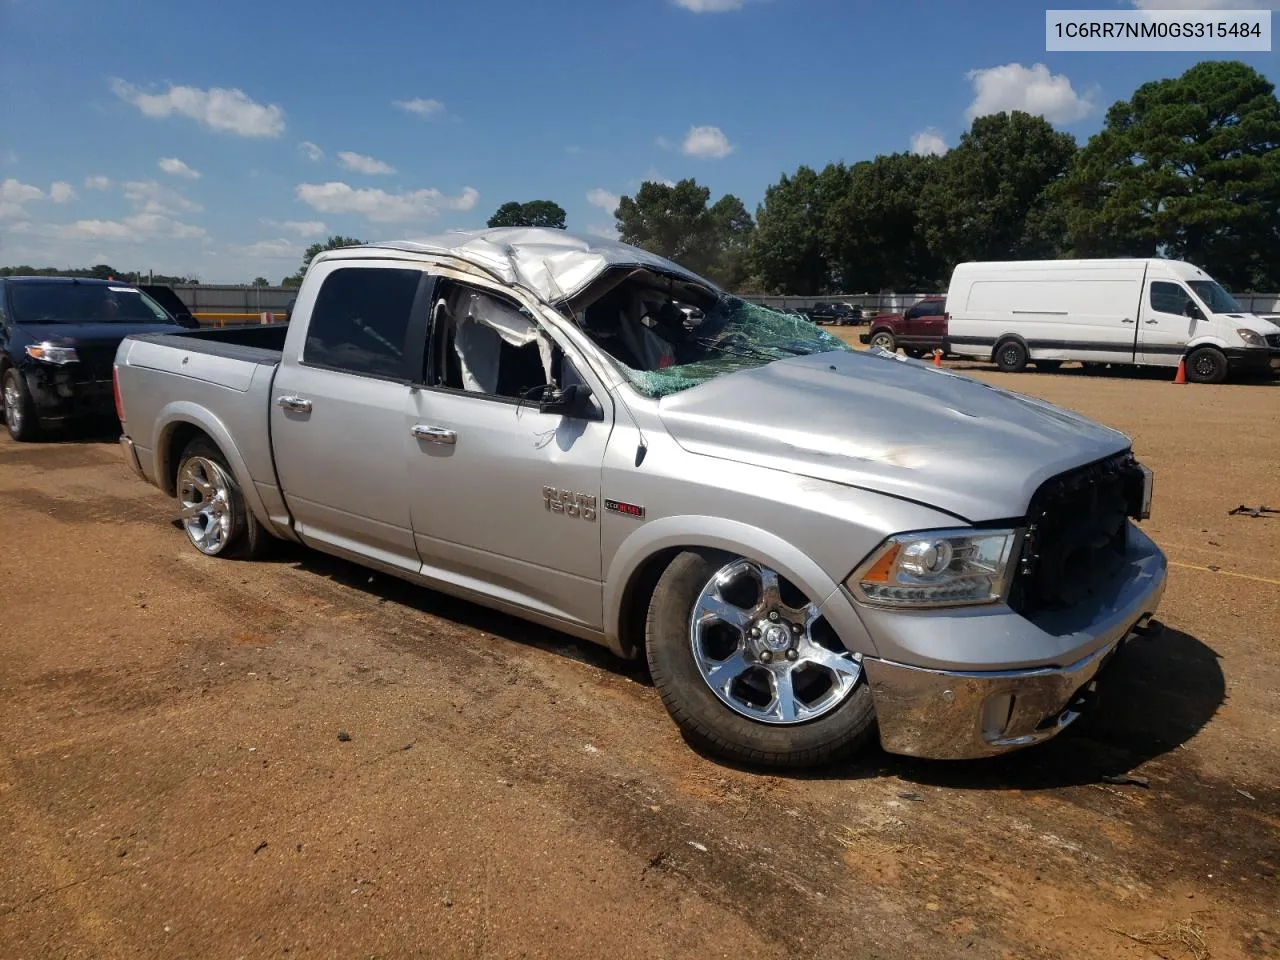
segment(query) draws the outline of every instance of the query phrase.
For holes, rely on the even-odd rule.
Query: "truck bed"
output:
[[[183,424],[203,430],[220,446],[240,480],[248,498],[262,507],[261,514],[274,517],[284,514],[271,453],[269,423],[272,382],[283,353],[287,324],[184,331],[180,333],[143,335],[125,338],[116,355],[117,374],[125,410],[126,429],[150,480],[163,470],[167,477],[176,466],[175,436],[181,444]]]

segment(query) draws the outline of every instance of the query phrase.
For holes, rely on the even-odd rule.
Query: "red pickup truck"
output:
[[[862,343],[880,347],[894,353],[900,346],[909,357],[920,358],[940,348],[945,354],[948,323],[945,297],[928,297],[914,304],[902,314],[878,316],[871,319],[869,331],[858,338]]]

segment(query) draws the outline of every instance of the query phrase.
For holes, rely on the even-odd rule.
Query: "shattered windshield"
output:
[[[617,361],[633,386],[645,395],[657,399],[740,370],[761,367],[776,360],[833,351],[850,351],[853,347],[799,315],[785,314],[720,292],[702,301],[701,305],[648,288],[623,285],[587,309],[582,322],[587,334]]]
[[[1215,281],[1191,280],[1188,284],[1213,313],[1235,313],[1242,312],[1241,306],[1228,292]]]

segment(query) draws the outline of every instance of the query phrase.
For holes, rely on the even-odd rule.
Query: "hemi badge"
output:
[[[621,502],[610,499],[604,499],[605,507],[607,511],[624,515],[636,518],[644,518],[646,509],[642,506]]]

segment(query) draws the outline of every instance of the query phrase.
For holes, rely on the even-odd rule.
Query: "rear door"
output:
[[[1149,365],[1176,366],[1190,339],[1195,335],[1198,319],[1188,316],[1188,307],[1195,304],[1187,288],[1178,282],[1170,280],[1149,280],[1141,306],[1138,345],[1139,362]]]
[[[420,357],[434,277],[404,262],[336,260],[313,267],[319,285],[300,356],[285,356],[274,381],[270,417],[272,445],[281,486],[297,530],[305,541],[417,571],[419,562],[412,532],[406,461],[411,445],[408,425],[410,388],[416,366],[409,358]]]

